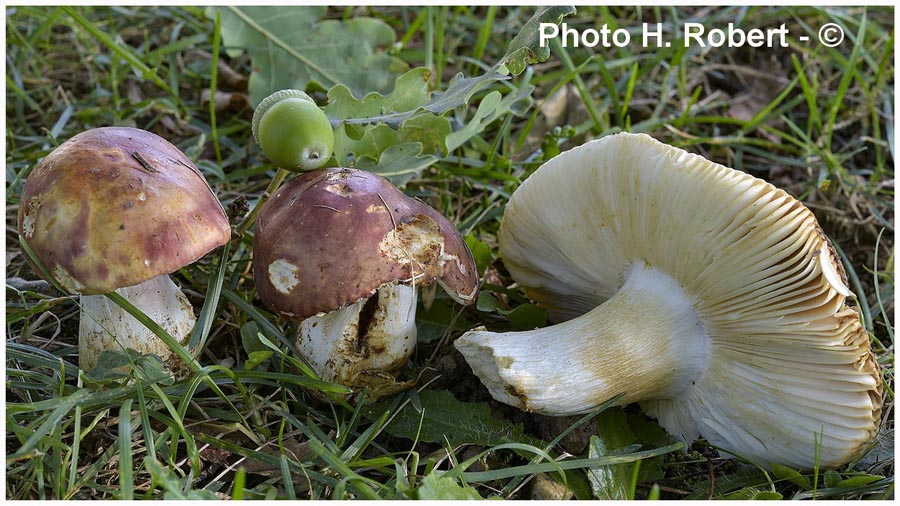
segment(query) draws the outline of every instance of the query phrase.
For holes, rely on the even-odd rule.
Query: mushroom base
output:
[[[417,297],[416,288],[401,284],[391,284],[380,287],[374,295],[338,310],[308,318],[301,322],[297,342],[298,349],[322,379],[354,388],[368,387],[372,396],[386,395],[410,387],[405,383],[396,381],[392,375],[406,364],[415,346],[417,333],[415,322]]]
[[[178,375],[185,371],[180,358],[149,329],[104,295],[82,295],[80,299],[81,312],[79,326],[79,367],[86,371],[97,367],[102,351],[120,351],[131,348],[142,354],[154,354],[160,356],[166,365]],[[191,304],[183,293],[166,274],[133,286],[117,289],[116,293],[125,298],[168,332],[182,344],[186,344],[196,321]]]
[[[569,415],[587,412],[619,394],[624,394],[617,403],[621,405],[641,400],[670,398],[685,389],[704,367],[708,353],[708,337],[688,297],[674,278],[637,260],[628,271],[623,286],[612,298],[588,313],[563,323],[527,332],[493,333],[478,329],[468,332],[456,341],[455,345],[495,399],[526,410],[549,415]]]

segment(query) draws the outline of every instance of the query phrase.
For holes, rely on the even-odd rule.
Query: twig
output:
[[[236,229],[235,233],[240,239],[244,235],[249,228],[254,224],[261,209],[265,203],[278,188],[282,184],[288,173],[286,170],[279,168],[276,174],[245,219]]]
[[[131,154],[147,172],[158,173],[159,171],[152,166],[149,162],[145,160],[139,152],[136,151]]]

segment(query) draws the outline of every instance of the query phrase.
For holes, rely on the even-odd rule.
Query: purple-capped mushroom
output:
[[[353,387],[367,386],[375,393],[389,393],[405,386],[393,377],[406,363],[415,346],[417,288],[438,283],[457,303],[473,304],[478,291],[478,279],[472,255],[456,229],[444,216],[420,201],[405,195],[381,176],[353,169],[323,169],[299,175],[274,193],[261,212],[255,229],[253,267],[257,291],[264,304],[279,314],[301,322],[297,344],[299,350],[323,379]]]
[[[143,353],[155,353],[176,370],[181,367],[176,355],[146,327],[101,294],[116,291],[184,344],[196,322],[191,305],[167,274],[194,262],[229,239],[230,229],[224,210],[198,168],[178,148],[157,135],[137,128],[107,127],[84,131],[64,142],[37,164],[25,183],[18,214],[18,232],[50,274],[64,289],[80,294],[79,365],[87,371],[97,366],[101,351],[131,348]]]

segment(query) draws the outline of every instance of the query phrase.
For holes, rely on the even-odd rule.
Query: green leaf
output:
[[[339,84],[331,88],[328,93],[329,101],[325,109],[336,128],[334,155],[340,165],[351,166],[353,161],[369,158],[370,162],[363,162],[364,169],[375,160],[380,160],[386,150],[396,144],[419,143],[422,147],[420,154],[442,156],[457,148],[482,131],[491,122],[511,112],[518,113],[529,108],[534,87],[528,84],[520,85],[514,92],[503,96],[498,92],[492,92],[482,100],[471,119],[453,133],[450,121],[444,116],[450,111],[466,107],[473,96],[493,83],[509,78],[497,71],[498,65],[481,76],[466,78],[461,73],[452,78],[445,92],[431,93],[428,89],[431,72],[425,68],[415,68],[396,78],[391,94],[372,92],[358,99],[347,85]],[[405,175],[398,180],[404,183],[434,161],[419,160],[412,169],[402,168]]]
[[[141,354],[133,349],[126,349],[125,351],[113,350],[102,351],[98,364],[95,368],[85,373],[85,381],[99,385],[121,385],[123,380],[134,377],[149,383],[171,380],[173,375],[166,367],[160,357],[154,354]],[[135,370],[131,369],[133,363]]]
[[[860,475],[841,480],[836,485],[836,487],[843,488],[850,488],[861,487],[878,481],[884,479],[884,476],[874,475]]]
[[[798,471],[778,463],[772,463],[771,466],[772,474],[780,480],[785,480],[806,490],[810,490],[812,487],[807,477],[804,476]]]
[[[397,127],[421,110],[440,115],[452,110],[466,106],[471,97],[494,82],[509,79],[493,69],[480,76],[467,78],[460,73],[452,78],[445,92],[431,94],[428,90],[427,83],[431,72],[425,68],[415,68],[398,77],[390,94],[386,95],[372,92],[360,99],[355,98],[346,86],[338,85],[328,91],[329,102],[324,110],[330,117],[344,125],[368,125],[382,123]]]
[[[628,425],[630,430],[634,433],[636,440],[645,445],[663,446],[671,443],[673,439],[656,421],[641,413],[628,414]],[[642,469],[646,468],[647,461],[642,464]]]
[[[612,466],[603,466],[593,469],[588,469],[588,477],[595,498],[601,500],[628,500],[628,493],[633,463]],[[593,459],[608,455],[610,448],[598,436],[591,436],[589,448],[589,458]]]
[[[418,332],[417,333],[417,343],[429,343],[440,339],[447,331],[451,324],[455,324],[453,330],[458,331],[465,331],[475,326],[475,323],[462,317],[457,317],[454,323],[454,316],[460,307],[455,303],[446,295],[439,295],[427,311],[418,311],[416,320]]]
[[[598,427],[598,435],[590,437],[589,458],[597,458],[606,456],[615,450],[621,449],[637,441],[636,437],[629,427],[628,418],[624,411],[620,409],[607,409],[599,414],[595,419]],[[604,466],[588,470],[588,477],[591,483],[594,497],[600,500],[628,500],[631,480],[635,464],[629,463],[610,466]]]
[[[751,500],[756,498],[762,494],[772,494],[775,492],[761,491],[754,487],[746,487],[728,494],[720,498],[722,500]],[[780,499],[780,494],[774,493],[778,494]]]
[[[477,310],[483,312],[496,312],[500,314],[508,314],[510,310],[503,308],[501,304],[490,292],[482,291],[479,295],[476,305]]]
[[[102,351],[97,365],[94,369],[87,371],[84,375],[85,380],[89,383],[100,384],[121,383],[119,381],[130,377],[129,371],[130,367],[130,363],[128,357],[125,352],[108,350]],[[135,350],[125,350],[133,352]]]
[[[424,68],[415,68],[398,77],[390,94],[370,93],[358,100],[345,85],[337,85],[328,91],[329,103],[324,109],[336,126],[334,155],[339,164],[346,166],[351,165],[353,159],[360,160],[366,157],[377,161],[388,148],[396,144],[417,142],[422,144],[422,155],[444,155],[484,129],[487,124],[516,108],[522,103],[529,100],[533,87],[525,84],[502,99],[498,91],[490,94],[487,101],[483,100],[473,118],[460,130],[452,133],[451,122],[443,115],[454,109],[466,106],[472,95],[492,83],[505,77],[493,71],[475,78],[465,78],[460,74],[453,79],[445,92],[432,94],[428,90],[429,71]],[[404,182],[410,177],[401,178]]]
[[[471,97],[494,82],[509,79],[504,74],[497,72],[496,67],[480,76],[469,78],[465,78],[462,73],[459,73],[451,79],[446,91],[435,95],[433,99],[422,108],[436,114],[440,114],[447,111],[466,106]]]
[[[635,436],[635,441],[639,442],[643,445],[661,446],[669,444],[675,439],[661,428],[657,422],[642,413],[633,413],[628,415],[628,427]],[[638,474],[638,478],[639,482],[650,482],[664,479],[666,474],[664,468],[664,463],[662,458],[653,458],[642,461]]]
[[[255,352],[268,350],[267,346],[261,342],[258,336],[261,332],[258,325],[255,321],[249,320],[240,329],[242,344],[245,352],[249,354]]]
[[[386,150],[399,144],[421,144],[421,153],[425,155],[443,154],[447,152],[445,140],[451,131],[450,123],[446,118],[434,115],[424,110],[403,122],[396,130],[384,123],[364,126],[360,125],[346,124],[336,130],[334,153],[335,159],[343,166],[352,166],[354,158],[358,160],[367,157],[374,160],[382,156]]]
[[[450,392],[427,390],[419,393],[421,405],[421,413],[409,404],[403,408],[385,428],[386,432],[394,436],[415,440],[418,433],[418,441],[443,444],[448,442],[452,446],[465,443],[488,446],[511,442],[525,443],[543,447],[544,443],[525,434],[521,425],[509,422],[493,414],[488,404],[483,402],[472,403],[459,401]],[[389,403],[379,402],[363,408],[367,418],[376,419],[389,408]]]
[[[543,62],[550,57],[550,47],[540,47],[540,23],[547,23],[559,24],[564,17],[575,13],[576,9],[572,6],[554,6],[540,8],[525,24],[509,44],[506,54],[502,61],[513,75],[517,75],[523,71],[528,64]]]
[[[483,274],[487,268],[493,261],[494,258],[490,247],[479,239],[472,233],[469,233],[465,238],[466,244],[472,253],[476,264],[476,270],[479,276]]]
[[[345,125],[335,131],[334,157],[341,166],[347,166],[352,164],[354,158],[369,157],[376,160],[384,150],[393,145],[400,143],[400,135],[398,131],[384,124],[378,124],[364,127],[351,125]]]
[[[476,500],[483,499],[474,488],[461,485],[456,478],[445,476],[445,472],[435,470],[423,478],[419,486],[416,490],[418,500]]]
[[[485,96],[480,102],[474,115],[463,128],[452,133],[447,139],[447,146],[451,152],[461,145],[467,140],[481,131],[494,115],[501,100],[501,94],[497,91],[492,91]]]
[[[425,105],[430,99],[428,88],[431,72],[427,68],[419,67],[410,70],[396,78],[390,94],[384,95],[374,91],[366,94],[363,98],[357,99],[346,85],[339,84],[331,88],[328,92],[328,105],[324,108],[327,115],[336,120],[354,120],[353,123],[368,123],[384,121],[398,126],[400,122],[393,113],[410,113]],[[386,118],[394,118],[394,121],[387,121]]]
[[[438,159],[429,156],[447,153],[446,138],[451,134],[451,126],[447,119],[421,108],[428,102],[430,95],[427,86],[430,73],[426,68],[416,68],[397,78],[392,91],[388,96],[373,92],[360,99],[355,98],[348,88],[342,85],[335,86],[328,92],[329,102],[324,111],[337,123],[334,150],[334,156],[340,165],[351,166],[356,159],[356,167],[382,173],[399,187]],[[401,148],[394,147],[402,144],[409,144]],[[384,172],[396,173],[388,177]],[[386,153],[391,147],[397,150]],[[370,167],[382,167],[374,170]]]
[[[783,498],[782,494],[772,491],[759,491],[751,497],[751,500],[782,500]]]
[[[244,364],[244,370],[249,371],[253,370],[257,367],[262,363],[271,358],[274,352],[270,350],[266,350],[264,351],[256,351],[249,353],[248,357]]]
[[[453,132],[446,140],[448,150],[453,151],[474,136],[480,133],[492,122],[510,113],[517,114],[530,108],[532,101],[531,94],[535,87],[529,84],[523,84],[513,93],[508,94],[500,100],[500,93],[496,91],[491,92],[482,99],[474,115],[463,128]]]
[[[547,314],[546,310],[530,303],[519,305],[505,315],[509,320],[512,331],[526,331],[547,326]]]
[[[408,68],[404,62],[385,51],[395,40],[395,33],[387,23],[376,19],[361,17],[344,21],[319,19],[326,11],[325,7],[297,6],[229,6],[220,8],[222,37],[230,55],[234,57],[239,50],[245,50],[250,54],[253,71],[249,80],[250,101],[254,106],[271,93],[288,88],[304,90],[314,83],[326,89],[338,84],[343,84],[359,97],[371,91],[388,91],[396,76]],[[215,17],[214,7],[206,12],[211,19]]]
[[[446,118],[437,116],[425,111],[420,111],[402,124],[399,132],[403,142],[420,142],[423,147],[423,153],[432,154],[443,154],[448,152],[447,142],[452,130],[450,123]]]
[[[355,168],[379,174],[384,177],[397,187],[402,188],[411,179],[421,173],[424,169],[438,161],[437,157],[429,155],[422,155],[422,144],[416,142],[393,145],[384,150],[376,163],[369,157],[360,158]]]
[[[823,476],[824,478],[824,483],[826,488],[835,488],[842,479],[840,474],[836,470],[830,469],[826,470]]]
[[[163,465],[150,455],[144,458],[145,468],[149,471],[152,479],[152,483],[166,491],[164,499],[169,500],[205,500],[216,501],[220,500],[213,492],[200,488],[184,487],[189,478],[180,478],[169,468]]]
[[[154,354],[141,354],[129,349],[128,351],[133,354],[133,358],[135,365],[135,377],[136,377],[147,383],[153,383],[157,382],[166,383],[174,381],[174,377],[165,365],[161,358]]]
[[[505,309],[497,299],[487,291],[482,291],[479,295],[476,306],[479,311],[486,312],[495,312],[504,316],[509,320],[511,329],[516,331],[523,330],[531,330],[545,326],[547,322],[547,314],[545,310],[531,303],[522,304],[512,309]]]
[[[750,500],[753,496],[759,492],[759,490],[755,488],[744,488],[721,497],[720,499],[725,500]]]
[[[744,488],[731,493],[721,498],[724,500],[782,500],[783,498],[782,494],[772,491],[760,490],[753,487],[747,487],[749,488]]]

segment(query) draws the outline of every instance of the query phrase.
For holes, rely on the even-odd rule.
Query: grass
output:
[[[631,498],[773,498],[885,498],[893,496],[893,315],[894,310],[893,139],[893,8],[745,7],[584,7],[566,21],[571,26],[610,25],[636,31],[642,22],[704,21],[710,27],[736,22],[745,27],[789,26],[790,49],[703,49],[674,43],[668,48],[565,49],[555,44],[551,58],[492,88],[510,94],[534,85],[532,106],[504,116],[411,181],[404,189],[440,210],[472,238],[483,273],[483,290],[520,315],[535,316],[496,256],[496,234],[504,204],[521,181],[553,152],[620,130],[643,132],[770,181],[806,203],[839,249],[886,381],[883,431],[871,453],[841,469],[814,472],[763,472],[750,464],[721,458],[702,441],[683,452],[633,406],[626,410],[630,426],[642,449],[590,458],[585,439],[596,433],[595,414],[558,423],[494,403],[451,346],[452,339],[478,323],[498,328],[515,324],[515,314],[462,309],[439,296],[431,311],[420,312],[420,344],[407,375],[418,380],[416,389],[373,404],[342,396],[343,388],[319,381],[292,349],[296,324],[270,314],[255,297],[250,262],[253,228],[234,220],[239,232],[227,247],[174,274],[201,316],[189,347],[195,358],[189,378],[175,382],[152,357],[122,356],[125,376],[79,374],[76,352],[78,301],[45,284],[27,263],[15,227],[21,187],[34,165],[60,142],[85,129],[112,124],[136,126],[162,134],[196,160],[225,207],[242,217],[278,175],[251,140],[245,80],[251,61],[223,46],[219,23],[193,7],[7,8],[6,165],[7,229],[6,351],[7,499],[300,498],[409,498],[491,496],[529,498],[538,487],[535,475],[546,473],[580,498],[591,498],[589,470],[649,451],[627,486]],[[533,8],[456,7],[332,9],[328,18],[378,17],[392,26],[400,42],[391,51],[411,65],[433,67],[432,86],[443,90],[455,72],[476,75],[501,56]],[[467,441],[430,439],[426,431],[397,432],[402,420],[425,420],[433,391],[449,391],[461,402],[488,404],[503,440]],[[841,25],[847,38],[836,48],[799,40],[829,21]],[[472,110],[449,113],[464,120]]]

